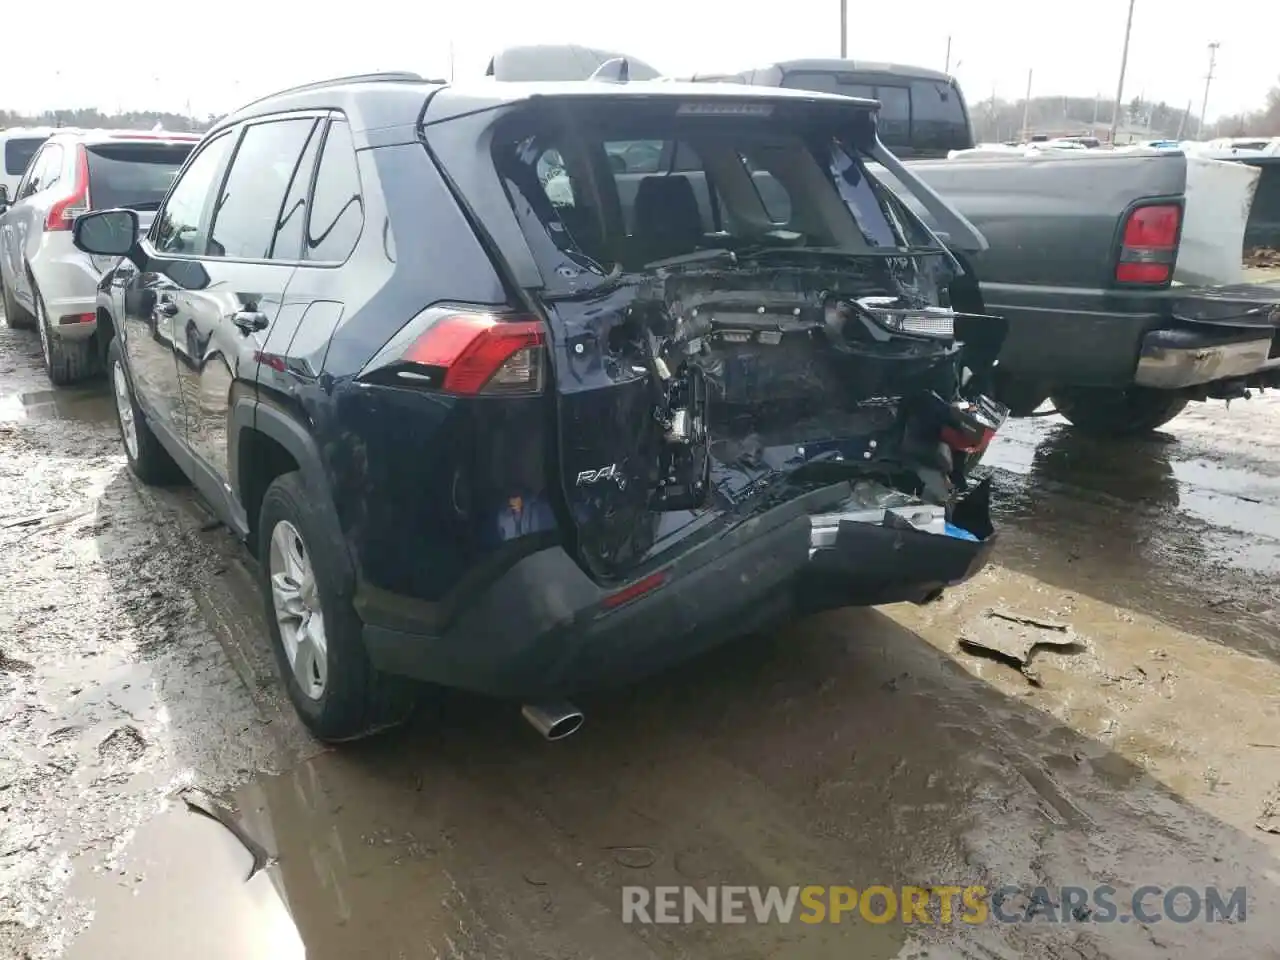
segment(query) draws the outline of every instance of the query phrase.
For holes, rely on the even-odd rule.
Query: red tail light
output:
[[[1125,224],[1119,261],[1114,277],[1118,283],[1146,285],[1163,285],[1170,281],[1174,267],[1179,233],[1181,210],[1177,205],[1151,205],[1137,208],[1131,212]]]
[[[68,193],[63,197],[53,203],[47,216],[44,229],[48,231],[70,231],[76,217],[89,211],[88,176],[88,168],[87,153],[83,145],[76,145],[77,154],[74,177]]]
[[[542,391],[545,360],[543,327],[539,321],[502,318],[491,314],[450,309],[429,311],[436,316],[424,318],[432,325],[404,350],[400,363],[424,369],[422,375],[403,369],[400,376],[437,381],[440,388],[448,392],[465,395],[504,395],[537,393]]]

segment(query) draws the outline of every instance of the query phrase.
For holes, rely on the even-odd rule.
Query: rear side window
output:
[[[207,256],[240,259],[268,259],[287,192],[316,120],[311,117],[258,123],[247,127],[233,159],[216,204]]]
[[[58,182],[61,176],[64,152],[59,144],[46,144],[38,153],[29,167],[19,188],[18,199],[22,199],[52,187]]]
[[[323,134],[323,125],[317,123],[309,135],[306,147],[300,157],[282,207],[276,227],[275,237],[270,256],[274,259],[295,260],[301,256],[306,218],[307,200],[312,175]]]
[[[93,144],[86,148],[90,196],[94,209],[107,209],[125,207],[142,210],[157,210],[177,174],[195,144],[132,143]]]
[[[348,123],[341,120],[332,121],[325,139],[316,175],[311,209],[309,213],[304,258],[312,261],[344,262],[353,250],[362,230],[364,221],[363,202],[356,155]]]
[[[23,174],[46,138],[15,137],[6,141],[4,149],[4,165],[6,176],[19,176]]]

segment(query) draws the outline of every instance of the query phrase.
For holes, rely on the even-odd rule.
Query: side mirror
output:
[[[77,218],[73,225],[73,243],[79,249],[87,253],[108,256],[125,256],[132,252],[137,243],[139,227],[138,216],[134,210],[118,209],[88,213]]]

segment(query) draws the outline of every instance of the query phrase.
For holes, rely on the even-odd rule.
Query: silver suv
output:
[[[57,133],[48,139],[33,157],[11,201],[0,204],[0,273],[6,318],[12,327],[34,327],[39,331],[44,361],[51,381],[58,385],[69,384],[93,372],[98,366],[95,307],[97,282],[112,258],[93,257],[74,248],[71,229],[76,217],[93,209],[128,208],[138,211],[143,227],[149,224],[180,167],[200,137],[196,134],[106,130]]]

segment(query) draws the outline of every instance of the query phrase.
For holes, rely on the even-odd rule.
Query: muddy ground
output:
[[[40,371],[34,335],[0,330],[0,957],[143,958],[668,958],[859,957],[1081,958],[1280,957],[1280,722],[1280,399],[1195,406],[1149,442],[1090,443],[1052,416],[1014,423],[991,452],[1003,535],[995,565],[933,606],[836,611],[735,645],[634,688],[586,699],[584,732],[557,745],[540,742],[512,707],[459,696],[405,730],[335,752],[309,741],[278,694],[249,559],[188,490],[146,490],[128,475],[103,384],[52,392]],[[1122,893],[1143,885],[1248,888],[1244,922],[1075,922],[1015,924],[626,925],[620,917],[623,885],[966,885],[1044,887],[1114,885]],[[1041,641],[1024,664],[995,658],[979,648],[1001,640]],[[196,812],[221,800],[264,863],[222,823]]]

